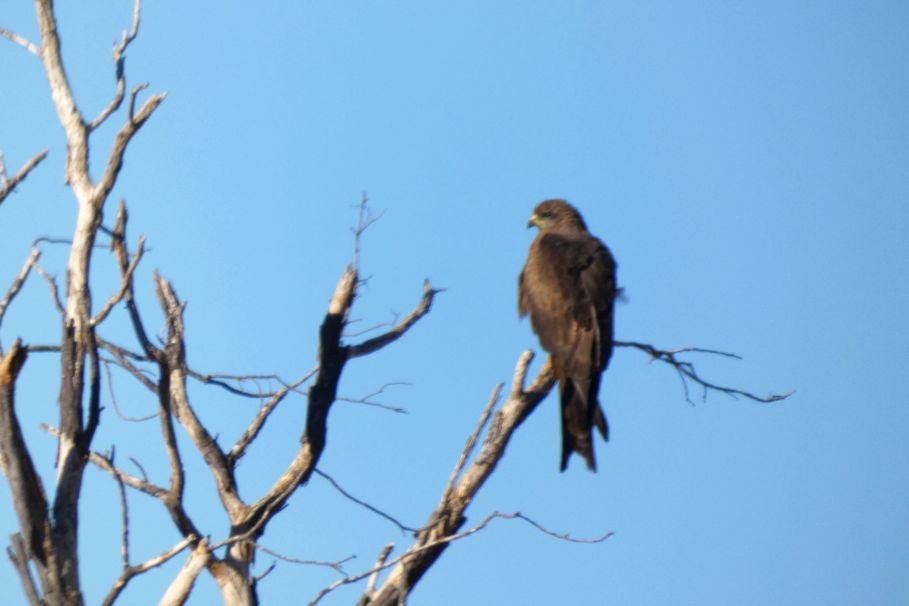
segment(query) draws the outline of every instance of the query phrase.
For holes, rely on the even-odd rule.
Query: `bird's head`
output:
[[[542,231],[577,230],[587,231],[586,224],[577,209],[563,199],[550,199],[542,202],[536,206],[528,223],[528,228],[535,226]]]

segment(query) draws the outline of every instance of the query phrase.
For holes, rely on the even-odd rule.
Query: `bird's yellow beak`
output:
[[[534,213],[530,218],[527,224],[527,228],[532,228],[530,227],[538,226],[538,217],[536,213]]]

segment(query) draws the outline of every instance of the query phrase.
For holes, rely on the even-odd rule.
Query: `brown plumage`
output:
[[[544,349],[550,354],[560,391],[562,426],[562,445],[561,470],[565,469],[571,453],[576,451],[585,458],[589,469],[596,471],[591,428],[596,425],[604,440],[608,440],[608,425],[598,400],[601,375],[608,365],[613,345],[613,309],[616,292],[616,264],[608,248],[589,232],[579,212],[564,200],[546,200],[536,207],[528,225],[539,227],[539,232],[530,248],[526,264],[519,278],[519,312],[521,316],[529,314],[532,326]]]

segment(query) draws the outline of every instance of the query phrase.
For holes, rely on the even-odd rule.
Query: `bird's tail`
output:
[[[604,440],[608,441],[608,423],[596,397],[596,386],[586,385],[581,389],[571,380],[559,381],[561,401],[562,429],[562,452],[560,470],[565,471],[572,452],[578,452],[585,460],[589,469],[595,472],[597,469],[592,437],[592,426],[596,426]]]

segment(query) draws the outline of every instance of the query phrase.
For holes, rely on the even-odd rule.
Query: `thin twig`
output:
[[[318,366],[292,384],[287,385],[272,396],[270,400],[262,406],[256,416],[232,448],[227,456],[228,464],[232,467],[244,454],[250,443],[256,439],[270,415],[289,392],[294,390],[307,381],[317,372]]]
[[[95,130],[112,114],[120,107],[125,96],[125,70],[124,66],[125,52],[130,43],[136,38],[140,22],[141,0],[135,0],[133,18],[131,29],[128,34],[124,29],[120,43],[115,43],[112,52],[116,72],[117,88],[114,98],[95,120],[89,126],[89,130]]]
[[[311,560],[295,558],[284,555],[270,549],[258,543],[252,545],[258,550],[268,554],[285,562],[297,564],[318,566],[331,568],[341,574],[346,575],[342,565],[355,559],[356,555],[352,555],[337,561],[331,561]]]
[[[287,383],[277,375],[272,374],[255,375],[205,374],[187,368],[187,376],[205,384],[217,386],[235,395],[255,399],[272,398],[286,390],[270,391],[250,391],[231,385],[229,381],[234,382],[240,385],[246,381],[273,380],[287,387]],[[318,371],[315,369],[308,374],[306,378],[311,378]],[[296,382],[291,390],[295,392],[300,383]]]
[[[384,512],[364,501],[352,495],[342,487],[329,475],[316,468],[314,473],[324,478],[339,492],[345,497],[355,503],[369,510],[394,524],[403,532],[418,532],[418,529],[405,525],[392,516]]]
[[[173,547],[159,555],[139,565],[125,567],[121,575],[114,584],[102,604],[102,606],[111,606],[131,579],[154,568],[161,566],[191,545],[198,541],[198,537],[194,535],[189,535],[182,540]]]
[[[153,419],[158,417],[159,412],[142,417],[131,417],[124,414],[121,410],[117,402],[113,385],[112,374],[109,367],[110,363],[107,359],[101,360],[103,365],[107,379],[108,386],[108,390],[110,394],[111,402],[117,415],[126,422],[142,422]]]
[[[428,279],[424,281],[423,297],[417,307],[392,329],[383,334],[356,345],[348,346],[348,357],[353,358],[367,355],[382,348],[395,341],[402,336],[421,318],[429,312],[435,295],[445,290],[443,289],[434,289]]]
[[[144,253],[145,240],[144,236],[140,236],[138,248],[136,254],[121,278],[121,286],[117,293],[111,297],[99,313],[91,319],[91,326],[97,326],[103,322],[111,311],[125,296],[131,288],[133,275]]]
[[[119,477],[125,484],[139,491],[149,495],[163,500],[170,492],[146,479],[141,479],[134,476],[111,464],[107,457],[95,451],[91,451],[89,455],[89,460],[100,469],[106,472]],[[42,424],[40,428],[59,439],[62,436],[60,430],[55,427],[48,424]],[[137,464],[133,458],[129,459]]]
[[[338,401],[343,401],[348,403],[361,404],[380,408],[401,414],[407,414],[407,410],[403,408],[374,401],[370,399],[385,392],[385,389],[392,386],[405,385],[412,385],[407,382],[397,381],[399,382],[390,382],[383,385],[376,391],[360,398],[352,398],[339,396],[335,398]]]
[[[590,538],[578,538],[572,537],[570,533],[560,533],[548,529],[529,517],[519,512],[515,512],[511,514],[500,514],[498,517],[505,519],[520,519],[528,523],[541,532],[554,538],[574,543],[592,544],[601,543],[614,535],[614,532],[608,532],[598,537]]]
[[[486,426],[494,408],[498,401],[503,384],[500,383],[495,387],[487,405],[484,410],[478,423],[474,431],[469,437],[461,454],[457,463],[450,476],[440,502],[440,508],[444,506],[450,497],[456,482],[473,451],[480,435]]]
[[[322,589],[308,605],[313,606],[329,593],[342,586],[356,582],[375,574],[380,571],[391,567],[424,551],[457,541],[477,533],[484,529],[495,519],[521,519],[529,523],[542,532],[554,538],[575,543],[600,543],[609,538],[614,533],[608,533],[592,539],[579,539],[571,537],[568,533],[558,533],[547,529],[526,516],[518,512],[507,514],[496,511],[490,514],[479,524],[462,532],[446,536],[420,546],[416,546],[390,561],[378,563],[372,568],[362,573],[343,578]]]
[[[368,206],[368,198],[367,193],[363,192],[358,208],[358,219],[356,227],[351,229],[354,234],[354,250],[353,267],[359,273],[360,244],[361,237],[369,227],[381,219],[384,214],[384,210],[375,215],[372,214]]]
[[[61,316],[61,317],[65,316],[66,312],[59,295],[59,291],[55,277],[49,274],[40,264],[36,264],[35,267],[36,272],[48,283],[52,300],[56,309]]]
[[[119,474],[114,473],[113,476],[117,483],[120,500],[122,530],[121,541],[121,557],[123,568],[128,569],[130,565],[129,560],[129,514],[125,486],[123,480]],[[110,455],[107,459],[111,466],[114,467],[114,449],[112,446]]]
[[[388,321],[379,323],[357,331],[353,331],[345,330],[343,337],[347,339],[362,336],[380,329],[395,326],[399,320],[400,314],[397,312],[392,311],[392,319]],[[360,321],[358,318],[354,320],[349,320],[346,325],[346,328]]]
[[[629,347],[638,349],[650,355],[652,359],[667,363],[675,369],[683,384],[686,401],[693,404],[688,395],[688,379],[703,387],[703,400],[705,400],[708,392],[713,391],[725,394],[733,398],[740,396],[762,403],[770,403],[784,400],[793,394],[794,390],[784,394],[769,394],[763,397],[735,388],[721,386],[703,379],[698,373],[692,362],[678,359],[677,355],[683,353],[697,353],[715,355],[737,359],[743,359],[739,355],[732,353],[711,349],[692,347],[673,350],[661,350],[650,344],[631,341],[614,341],[615,347]]]
[[[104,349],[114,355],[117,361],[110,361],[128,372],[148,389],[153,393],[158,394],[158,386],[150,376],[151,372],[141,369],[134,365],[118,350],[109,348],[110,343],[102,342],[99,338],[99,345]]]

